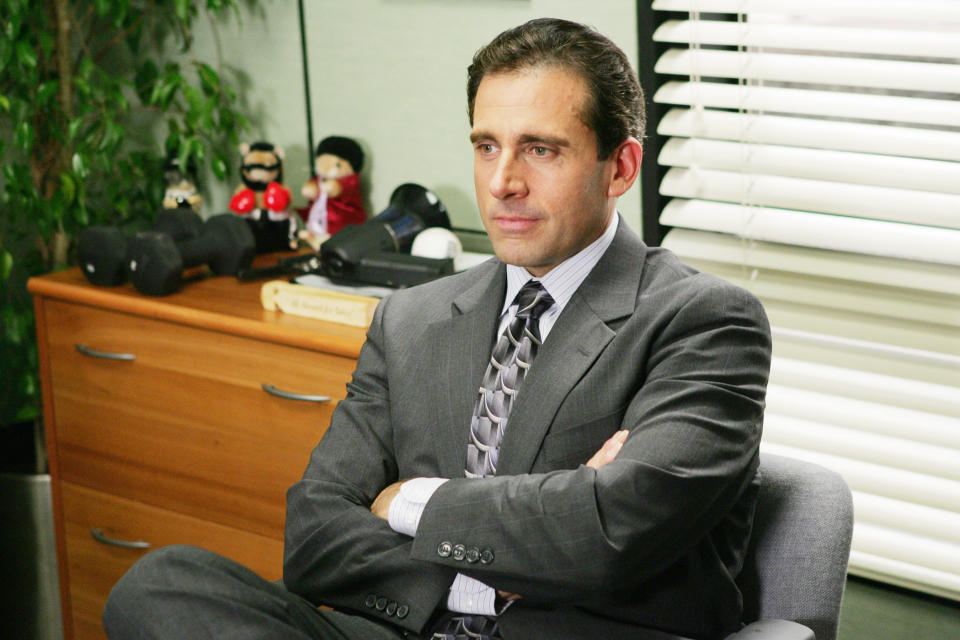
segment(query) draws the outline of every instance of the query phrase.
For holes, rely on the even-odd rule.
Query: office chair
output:
[[[839,474],[814,464],[786,457],[763,453],[760,464],[762,480],[752,536],[744,568],[737,581],[744,597],[744,620],[752,623],[726,640],[836,640],[842,596],[845,584],[853,526],[853,508],[850,490]]]

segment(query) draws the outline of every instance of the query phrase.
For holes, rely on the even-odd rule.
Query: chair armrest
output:
[[[815,636],[812,630],[803,625],[791,621],[770,619],[757,621],[748,625],[738,632],[728,636],[725,640],[815,640]]]

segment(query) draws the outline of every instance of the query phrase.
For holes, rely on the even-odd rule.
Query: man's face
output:
[[[503,262],[525,267],[533,275],[538,277],[587,246],[602,234],[613,215],[616,199],[610,195],[610,185],[616,171],[616,159],[598,161],[595,133],[579,118],[589,93],[580,75],[562,69],[540,68],[486,75],[482,80],[476,95],[471,136],[475,155],[475,188],[482,220],[497,256]]]

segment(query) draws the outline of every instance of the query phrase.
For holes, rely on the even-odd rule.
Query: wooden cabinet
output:
[[[52,480],[65,634],[69,639],[103,639],[99,616],[110,587],[145,550],[169,544],[197,544],[231,557],[272,580],[280,576],[286,489],[299,478],[338,401],[343,398],[364,336],[364,330],[263,310],[259,301],[260,283],[242,284],[231,278],[212,278],[186,285],[181,292],[162,298],[146,298],[129,287],[99,288],[88,284],[77,269],[32,279],[28,285],[35,298],[46,429]]]

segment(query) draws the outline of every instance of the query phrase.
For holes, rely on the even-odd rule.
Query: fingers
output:
[[[590,459],[586,464],[586,466],[598,469],[615,459],[630,433],[628,430],[620,430],[608,439],[602,446]]]
[[[374,501],[370,508],[371,512],[378,517],[388,520],[389,510],[391,504],[393,500],[399,493],[403,480],[390,485],[383,490]]]
[[[522,597],[521,595],[508,592],[501,590],[496,590],[499,597],[507,601],[512,601],[521,599]]]

